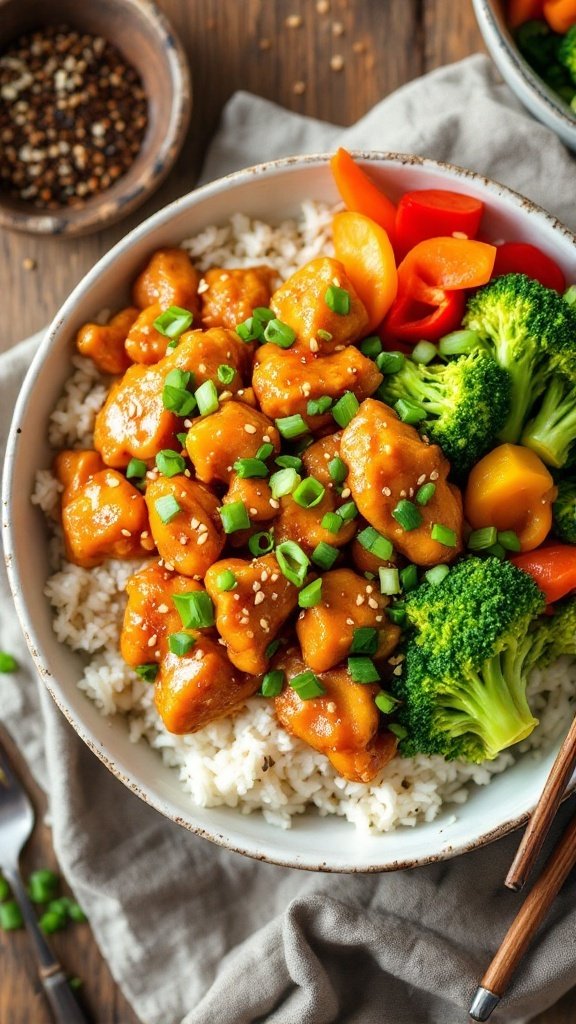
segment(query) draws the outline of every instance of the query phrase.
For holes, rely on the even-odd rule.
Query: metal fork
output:
[[[56,1024],[89,1024],[87,1019],[73,995],[62,967],[53,955],[38,925],[35,913],[30,902],[19,872],[19,860],[20,854],[33,829],[34,823],[34,812],[31,802],[11,767],[5,750],[0,740],[0,866],[21,909],[25,924],[36,953],[39,978],[51,1007]]]

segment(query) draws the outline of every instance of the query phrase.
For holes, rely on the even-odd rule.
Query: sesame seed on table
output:
[[[188,53],[196,94],[191,129],[177,165],[159,191],[131,217],[97,234],[77,239],[50,239],[3,232],[0,238],[0,279],[4,282],[3,299],[6,308],[0,338],[0,350],[7,349],[48,322],[72,288],[110,246],[151,213],[191,188],[224,103],[239,88],[255,92],[299,113],[345,125],[353,123],[385,95],[427,71],[483,49],[470,2],[442,0],[241,0],[156,0],[172,21]],[[88,925],[79,925],[50,938],[68,973],[82,977],[81,998],[96,1024],[138,1024],[138,1019],[122,997],[97,949]],[[51,1018],[38,984],[32,952],[24,932],[0,933],[1,984],[0,989],[0,1020],[16,1024],[50,1024]],[[39,823],[23,859],[24,876],[40,866],[56,867],[48,828],[41,822],[46,802],[19,759],[18,764],[36,802]],[[534,1020],[534,1024],[574,1024],[574,992]]]

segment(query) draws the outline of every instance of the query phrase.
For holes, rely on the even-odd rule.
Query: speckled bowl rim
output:
[[[511,34],[507,29],[502,33],[492,0],[471,0],[480,30],[491,56],[505,79],[509,74],[511,81],[507,83],[513,88],[512,81],[519,87],[513,91],[534,116],[548,127],[553,129],[570,148],[576,149],[576,116],[569,113],[567,107],[557,95],[530,66],[520,52]],[[522,87],[529,93],[530,100],[523,94]]]
[[[535,803],[518,815],[484,832],[471,841],[446,845],[441,852],[408,859],[395,858],[368,865],[346,864],[333,865],[326,861],[312,863],[303,858],[297,860],[263,853],[252,840],[238,844],[220,831],[205,829],[184,816],[171,799],[153,793],[131,773],[122,771],[107,755],[100,738],[67,706],[65,688],[61,688],[39,652],[40,645],[20,590],[14,526],[10,513],[12,482],[17,454],[18,424],[23,421],[35,389],[43,361],[78,299],[119,256],[135,242],[159,227],[167,226],[175,214],[232,185],[244,183],[255,177],[273,176],[277,170],[327,164],[332,154],[320,153],[273,160],[233,173],[201,187],[169,204],[135,228],[102,257],[74,289],[50,325],[29,369],[17,401],[8,439],[2,486],[3,533],[6,568],[20,624],[40,677],[57,705],[81,739],[118,780],[148,805],[189,831],[231,851],[277,866],[332,873],[367,874],[407,869],[443,861],[480,848],[512,832],[526,822],[534,809]],[[497,197],[544,220],[576,248],[576,236],[555,217],[519,193],[478,173],[447,162],[399,153],[353,150],[353,157],[364,162],[384,162],[446,172],[465,182],[476,183]],[[565,799],[576,789],[576,774],[565,791]]]
[[[0,228],[28,234],[68,237],[79,236],[107,228],[127,216],[145,202],[161,184],[172,168],[182,148],[190,121],[192,106],[192,83],[185,51],[168,18],[151,0],[120,0],[120,6],[133,10],[147,21],[156,37],[156,43],[161,59],[167,62],[172,89],[172,99],[166,129],[160,146],[155,154],[149,153],[139,170],[140,153],[136,158],[126,175],[121,176],[117,182],[81,207],[63,208],[53,212],[43,212],[31,206],[27,209],[17,209],[4,205],[0,195]],[[0,0],[0,17],[2,5],[5,0]]]

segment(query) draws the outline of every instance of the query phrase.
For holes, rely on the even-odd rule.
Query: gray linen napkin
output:
[[[502,880],[517,843],[516,836],[451,862],[383,876],[326,876],[263,865],[211,845],[163,819],[115,780],[73,733],[44,690],[40,690],[10,606],[6,580],[0,580],[0,646],[19,656],[21,672],[0,679],[0,714],[49,792],[56,853],[75,893],[88,912],[94,933],[118,983],[145,1024],[333,1024],[458,1024],[465,1021],[471,993],[522,899],[503,891]],[[204,180],[270,157],[331,149],[337,146],[399,150],[448,160],[473,168],[520,190],[576,228],[574,163],[556,138],[524,113],[484,57],[474,57],[414,82],[379,104],[354,127],[343,129],[302,118],[261,99],[240,92],[228,104],[204,169]],[[522,1023],[558,1000],[576,982],[576,880],[572,878],[539,935],[508,998],[494,1016],[494,1020]],[[4,449],[9,411],[38,339],[31,339],[0,358],[0,446]],[[572,808],[565,806],[555,829],[556,834]]]

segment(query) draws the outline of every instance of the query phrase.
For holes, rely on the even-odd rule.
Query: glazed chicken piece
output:
[[[55,458],[55,476],[66,486],[62,496],[62,522],[68,560],[79,566],[90,568],[100,564],[107,558],[127,559],[144,556],[152,550],[146,506],[141,494],[122,474],[107,468],[98,469],[94,452],[62,452]]]
[[[172,599],[174,594],[204,591],[203,587],[188,577],[174,573],[157,561],[152,561],[130,577],[125,587],[128,597],[120,640],[121,655],[128,664],[134,666],[158,661],[167,650],[167,638],[171,634],[182,630],[181,621]]]
[[[250,355],[234,333],[218,328],[207,332],[191,331],[183,335],[177,347],[153,366],[135,364],[129,368],[120,381],[113,385],[103,406],[96,418],[94,441],[106,464],[116,467],[125,467],[133,456],[148,462],[162,449],[180,448],[175,434],[180,429],[181,419],[164,407],[162,393],[167,375],[174,369],[192,372],[194,376],[188,389],[192,390],[208,379],[213,379],[221,392],[225,387],[218,382],[217,369],[221,364],[231,365],[237,372],[235,378],[225,389],[230,393],[242,387],[241,375],[250,366]]]
[[[188,432],[186,443],[187,452],[193,464],[198,479],[206,483],[217,481],[227,483],[232,479],[234,462],[241,458],[255,457],[258,450],[265,442],[273,444],[275,452],[280,452],[280,442],[278,430],[266,415],[243,403],[231,400],[222,405],[218,411],[206,417],[195,420]]]
[[[157,303],[140,311],[136,319],[131,326],[125,341],[125,349],[127,354],[132,362],[150,365],[156,363],[165,356],[168,351],[167,347],[171,339],[158,331],[154,326],[154,321],[163,313],[163,307]]]
[[[322,696],[304,701],[289,684],[275,699],[275,712],[282,726],[290,733],[300,738],[314,749],[326,755],[340,775],[352,782],[370,782],[396,754],[397,738],[389,732],[379,732],[379,712],[374,702],[379,686],[354,683],[343,666],[321,674],[319,680],[325,692]],[[293,648],[275,660],[274,667],[284,670],[288,680],[305,671],[308,667]]]
[[[345,546],[353,537],[357,528],[356,520],[343,522],[335,534],[321,524],[326,513],[333,512],[345,502],[333,492],[327,489],[319,503],[315,507],[305,508],[299,505],[290,495],[280,499],[280,509],[274,528],[276,542],[291,540],[297,542],[309,555],[319,543],[323,542],[338,548]]]
[[[222,326],[234,330],[238,324],[250,317],[254,309],[260,307],[268,307],[272,290],[278,275],[272,268],[265,266],[257,266],[252,268],[232,269],[211,268],[204,274],[201,297],[202,305],[202,321],[208,327]]]
[[[270,305],[279,320],[288,325],[296,332],[299,346],[323,353],[333,352],[337,345],[348,345],[365,336],[369,321],[368,315],[341,263],[329,257],[320,257],[311,261],[298,270],[273,294]],[[349,311],[342,314],[332,310],[327,301],[327,291],[335,287],[349,293]]]
[[[150,523],[150,529],[160,555],[168,565],[184,575],[202,577],[211,564],[218,558],[225,544],[225,537],[218,511],[220,502],[205,487],[183,475],[176,475],[172,477],[160,476],[148,484],[145,497]]]
[[[78,331],[76,338],[76,345],[80,354],[91,359],[102,373],[116,375],[124,373],[130,365],[132,360],[125,348],[125,342],[131,328],[138,316],[138,308],[128,307],[117,313],[107,324],[87,323]]]
[[[352,391],[360,402],[373,394],[383,379],[374,362],[365,357],[355,346],[349,346],[331,355],[318,357],[300,354],[295,348],[284,350],[273,344],[266,344],[258,349],[253,374],[253,387],[262,410],[273,419],[300,413],[312,429],[316,430],[334,422],[330,413],[317,416],[308,416],[307,409],[309,400],[327,396],[337,400],[346,391]]]
[[[133,288],[133,302],[140,310],[158,303],[164,309],[174,305],[188,310],[196,316],[200,315],[200,300],[197,294],[200,276],[193,266],[188,255],[182,248],[162,248],[155,252],[144,269],[135,281]]]
[[[348,656],[352,644],[355,628],[370,627],[376,629],[378,634],[378,646],[374,657],[382,659],[390,656],[400,639],[400,628],[390,623],[385,611],[390,599],[380,594],[378,583],[369,582],[349,569],[344,568],[325,572],[322,577],[322,594],[320,603],[301,612],[297,621],[296,630],[304,661],[315,672],[324,672],[334,667]]]
[[[333,489],[333,481],[329,469],[330,462],[337,457],[341,458],[340,447],[341,431],[326,435],[313,443],[301,454],[305,475],[312,476],[316,479],[325,487]]]
[[[430,566],[453,561],[462,550],[462,499],[457,487],[447,482],[450,466],[438,446],[426,443],[412,426],[402,422],[391,408],[369,398],[343,431],[341,442],[342,457],[349,466],[347,484],[361,513],[372,526],[391,541],[398,552],[417,565]],[[422,524],[407,531],[392,515],[401,500],[412,501],[419,487],[427,482],[435,483],[435,492],[425,506],[416,505]],[[432,539],[431,531],[434,524],[444,525],[455,532],[455,546],[451,547]]]
[[[226,643],[229,659],[239,670],[257,675],[266,671],[268,660],[265,651],[296,606],[298,597],[297,588],[283,576],[274,555],[269,554],[254,559],[249,562],[242,559],[227,558],[215,563],[205,574],[205,586],[216,607],[216,626],[221,637]],[[231,590],[220,590],[219,577],[227,570],[232,571],[237,585]]]
[[[226,655],[225,649],[214,640],[198,632],[190,631],[190,635],[195,641],[194,645],[184,656],[168,652],[162,658],[155,689],[155,705],[167,730],[175,735],[196,732],[212,722],[237,712],[256,691],[261,680],[235,671]]]

